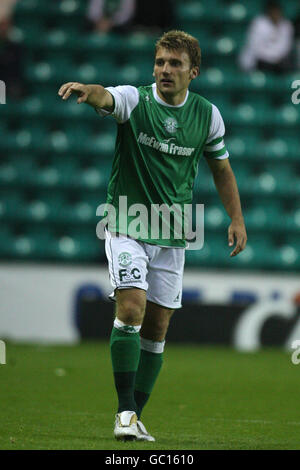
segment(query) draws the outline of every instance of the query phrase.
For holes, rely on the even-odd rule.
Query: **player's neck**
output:
[[[186,97],[186,95],[188,91],[188,89],[185,89],[179,92],[178,94],[174,95],[165,94],[160,91],[157,86],[157,94],[159,97],[161,99],[166,103],[173,106],[177,106],[183,103]]]

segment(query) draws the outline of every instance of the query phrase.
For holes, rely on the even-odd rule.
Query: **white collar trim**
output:
[[[160,104],[167,107],[174,108],[179,108],[183,106],[186,102],[188,98],[189,94],[189,90],[188,89],[184,100],[184,101],[178,105],[171,105],[162,100],[157,93],[156,87],[156,83],[153,83],[152,85],[152,89],[155,100]]]

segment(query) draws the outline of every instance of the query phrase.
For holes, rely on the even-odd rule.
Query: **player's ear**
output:
[[[199,74],[199,67],[193,67],[190,71],[190,79],[192,80],[196,78]]]

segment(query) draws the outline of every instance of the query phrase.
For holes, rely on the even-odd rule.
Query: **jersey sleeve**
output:
[[[134,108],[138,105],[139,99],[139,92],[137,88],[133,86],[127,85],[121,86],[104,88],[110,92],[113,98],[114,102],[114,109],[112,113],[104,109],[97,107],[95,109],[97,113],[101,116],[105,116],[110,115],[115,118],[118,123],[124,123],[129,119],[132,112]]]
[[[225,159],[229,157],[229,155],[224,142],[225,126],[220,112],[216,106],[212,104],[212,112],[210,128],[209,134],[207,140],[205,144],[203,153],[205,158],[210,159]]]

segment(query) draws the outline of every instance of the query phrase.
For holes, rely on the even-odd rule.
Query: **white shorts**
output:
[[[147,300],[148,300],[164,307],[175,309],[181,308],[182,292],[182,284],[185,255],[185,248],[168,248],[150,244],[133,239],[120,234],[118,235],[113,234],[106,230],[105,250],[109,266],[109,272],[110,280],[114,290],[109,297],[115,301],[115,289],[124,289],[134,287],[147,291]]]

